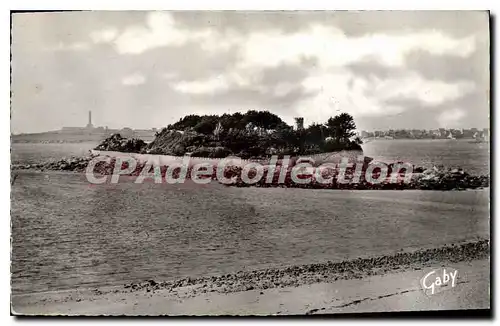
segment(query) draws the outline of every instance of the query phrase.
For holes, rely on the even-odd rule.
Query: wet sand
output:
[[[12,312],[16,314],[83,315],[275,315],[397,311],[457,309],[485,309],[490,307],[489,295],[490,287],[489,242],[484,240],[464,244],[377,257],[358,259],[336,263],[313,264],[222,275],[217,277],[186,278],[168,282],[158,282],[153,280],[116,287],[51,292],[12,296]],[[420,280],[428,271],[440,267],[458,269],[458,281],[456,286],[430,296],[425,295],[420,286]]]

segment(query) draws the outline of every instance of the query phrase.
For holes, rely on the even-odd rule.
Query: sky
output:
[[[18,13],[12,16],[12,36],[11,133],[40,132],[59,129],[64,126],[86,126],[88,111],[92,109],[93,125],[114,128],[130,127],[138,129],[161,128],[188,114],[220,114],[251,110],[270,110],[292,125],[294,117],[304,117],[305,124],[324,122],[330,117],[343,112],[352,114],[359,130],[416,129],[488,127],[489,123],[489,18],[487,12],[473,11],[409,12],[347,11],[231,12],[198,11],[184,12],[119,12],[90,11],[86,12]]]

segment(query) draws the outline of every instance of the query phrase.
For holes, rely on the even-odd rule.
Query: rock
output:
[[[424,168],[422,167],[418,167],[414,169],[414,172],[417,173],[422,173],[424,172]]]
[[[139,139],[131,138],[133,139],[128,139],[123,137],[119,134],[114,134],[109,137],[103,140],[94,150],[110,151],[114,151],[136,153],[140,153],[146,148],[147,144],[143,140]]]
[[[421,172],[414,174],[409,184],[404,182],[404,175],[400,174],[398,182],[394,182],[388,178],[380,184],[373,184],[367,182],[364,176],[357,182],[351,182],[344,184],[336,184],[335,179],[336,171],[328,171],[329,173],[321,173],[324,179],[332,177],[334,178],[333,182],[325,184],[320,183],[314,177],[309,184],[299,184],[294,182],[291,178],[291,166],[287,171],[284,183],[278,183],[279,174],[281,170],[279,167],[275,170],[272,183],[266,183],[268,170],[266,170],[260,181],[252,185],[245,183],[241,178],[241,168],[237,169],[233,167],[226,167],[225,176],[237,176],[235,184],[229,184],[229,186],[244,187],[276,187],[293,188],[316,189],[353,189],[394,190],[415,189],[428,190],[452,190],[475,189],[479,187],[489,187],[489,176],[476,176],[472,177],[461,169],[447,169],[435,167],[425,170],[421,167],[416,170]],[[346,176],[349,180],[349,174],[350,172],[346,171]]]

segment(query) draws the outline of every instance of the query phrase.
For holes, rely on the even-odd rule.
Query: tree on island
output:
[[[233,114],[223,114],[222,116],[212,115],[206,115],[202,116],[196,115],[189,115],[182,118],[177,122],[167,127],[168,130],[180,130],[184,131],[190,128],[197,132],[205,134],[212,134],[214,131],[218,123],[220,122],[223,129],[228,130],[232,128],[235,129],[244,129],[250,123],[255,126],[267,130],[274,130],[279,123],[284,123],[280,117],[268,111],[259,111],[251,110],[243,114],[237,112]]]
[[[351,137],[355,136],[355,132],[356,126],[353,118],[350,114],[346,113],[341,114],[336,116],[332,118],[329,118],[326,124],[328,135],[329,136],[337,140],[342,143],[347,142]]]

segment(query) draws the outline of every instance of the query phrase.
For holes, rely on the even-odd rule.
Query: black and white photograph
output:
[[[465,11],[209,10],[89,11],[11,11],[10,61],[10,313],[15,316],[319,316],[397,316],[401,313],[491,314],[490,143],[492,136],[490,85],[491,19],[489,10]]]

